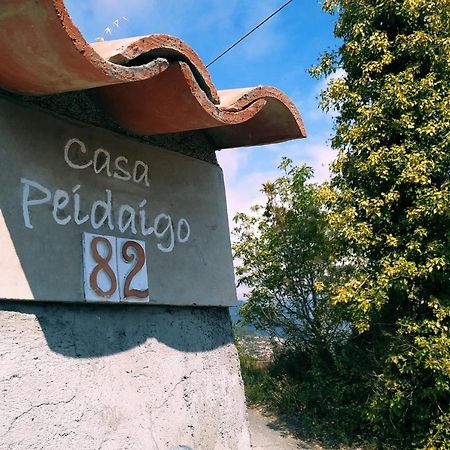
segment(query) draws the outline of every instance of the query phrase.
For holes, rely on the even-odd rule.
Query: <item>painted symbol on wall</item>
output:
[[[83,238],[84,287],[85,299],[90,302],[112,302],[145,303],[149,302],[149,294],[147,268],[147,260],[145,248],[145,242],[136,240],[84,233]]]

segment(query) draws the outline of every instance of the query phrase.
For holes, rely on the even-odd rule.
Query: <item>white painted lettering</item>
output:
[[[146,225],[146,213],[144,209],[143,209],[147,203],[147,200],[143,200],[139,205],[140,210],[139,211],[139,215],[141,228],[141,232],[143,236],[147,236],[151,235],[154,231],[154,229],[152,226],[148,227]]]
[[[110,229],[113,230],[114,226],[112,220],[112,193],[110,189],[106,189],[107,197],[107,201],[98,200],[93,203],[91,210],[91,214],[90,218],[91,224],[94,229],[100,228],[107,221]],[[99,209],[103,209],[103,213],[98,219],[97,214],[98,216],[97,210]]]
[[[53,217],[56,223],[60,225],[65,225],[69,223],[72,217],[69,215],[62,219],[58,215],[58,210],[64,210],[67,206],[69,202],[69,195],[66,191],[62,190],[56,190],[53,199]]]
[[[111,176],[110,165],[111,158],[109,152],[101,148],[99,148],[95,151],[93,160],[94,162],[94,172],[97,174],[101,173],[105,168],[106,170],[107,176],[110,177]]]
[[[167,245],[168,246],[164,246],[161,242],[157,244],[158,249],[164,253],[169,253],[173,251],[175,242],[174,235],[172,220],[170,216],[162,213],[155,218],[154,223],[154,232],[155,236],[159,239],[164,240]],[[165,228],[164,226],[164,222],[166,222]]]
[[[51,203],[51,216],[57,225],[68,225],[72,220],[78,226],[90,222],[91,227],[96,230],[102,227],[107,227],[111,230],[118,229],[120,233],[130,232],[135,235],[140,234],[145,237],[154,236],[156,240],[156,246],[162,253],[171,253],[175,247],[175,243],[186,243],[190,239],[191,233],[190,223],[183,217],[176,222],[173,221],[171,216],[165,213],[158,214],[152,223],[147,217],[148,211],[146,211],[147,199],[142,200],[136,208],[128,204],[115,205],[113,201],[113,191],[105,189],[106,199],[92,201],[87,209],[89,213],[84,215],[81,211],[81,196],[79,192],[81,187],[78,183],[70,191],[56,189],[53,193],[46,187],[37,182],[22,177],[20,182],[23,186],[22,199],[22,208],[25,227],[33,229],[30,216],[31,207],[36,207]],[[47,213],[48,208],[41,208],[41,215]],[[148,226],[147,222],[151,222],[153,226]],[[174,224],[178,224],[175,231]],[[135,221],[140,220],[138,225]],[[117,214],[112,215],[115,210]]]
[[[74,169],[85,169],[92,165],[92,160],[87,163],[83,165],[75,164],[69,157],[69,151],[73,144],[77,144],[79,147],[82,153],[87,153],[87,150],[85,144],[81,141],[79,139],[73,138],[68,141],[65,146],[64,151],[64,158],[69,167],[73,168]]]
[[[134,167],[133,174],[133,180],[135,183],[139,183],[144,182],[144,184],[148,187],[149,187],[148,172],[149,172],[148,165],[143,162],[139,160],[137,160]],[[139,170],[141,167],[142,173],[139,175],[140,170]]]
[[[89,219],[89,215],[85,215],[84,217],[80,218],[80,195],[76,192],[80,189],[80,185],[76,185],[72,190],[74,194],[74,220],[77,225],[81,225],[88,221]]]
[[[76,138],[72,138],[65,143],[64,152],[64,157],[65,161],[70,168],[77,170],[87,169],[92,166],[95,174],[105,173],[108,177],[112,177],[124,181],[132,181],[138,184],[143,184],[148,187],[150,186],[149,179],[150,178],[149,167],[145,162],[138,160],[134,162],[132,172],[130,168],[131,165],[126,157],[121,155],[114,159],[114,167],[112,167],[112,158],[110,152],[102,148],[96,149],[91,159],[87,162],[83,164],[77,163],[75,156],[77,153],[88,154],[87,146],[80,140]]]
[[[189,239],[191,232],[190,226],[187,220],[183,218],[181,218],[178,223],[177,230],[177,238],[178,242],[182,243],[186,243]],[[181,236],[184,234],[184,237]]]
[[[124,181],[128,181],[131,180],[131,176],[130,172],[126,169],[126,165],[128,164],[128,158],[127,158],[123,156],[120,156],[115,159],[115,167],[118,172],[119,170],[119,173],[115,171],[113,175],[113,177]],[[120,165],[121,161],[125,163],[125,167],[124,167]]]
[[[119,212],[118,223],[119,229],[123,234],[130,227],[133,234],[137,234],[136,226],[135,222],[136,214],[135,210],[129,205],[121,205]],[[129,217],[125,219],[126,215]]]
[[[29,180],[25,178],[21,178],[21,183],[24,184],[22,198],[22,207],[24,222],[27,228],[33,229],[30,219],[30,215],[29,210],[30,206],[41,205],[47,203],[51,200],[51,193],[48,189],[36,182]],[[44,194],[43,198],[35,199],[30,199],[30,186]]]

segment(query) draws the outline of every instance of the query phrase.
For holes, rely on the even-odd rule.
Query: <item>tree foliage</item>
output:
[[[247,355],[241,353],[241,362],[247,397],[250,402],[264,402],[270,407],[285,414],[297,414],[299,426],[313,436],[338,441],[349,441],[362,431],[361,412],[366,390],[360,371],[353,368],[353,358],[360,350],[349,341],[351,326],[343,320],[341,308],[331,305],[330,290],[346,268],[342,265],[336,265],[333,260],[336,250],[336,242],[329,226],[321,188],[310,182],[312,170],[305,166],[295,167],[290,160],[284,159],[280,166],[282,175],[274,181],[263,185],[264,205],[253,206],[251,214],[238,214],[235,220],[237,225],[234,231],[237,241],[234,247],[236,257],[241,258],[237,272],[240,282],[249,288],[247,303],[240,309],[245,321],[282,339],[283,345],[277,345],[274,362],[267,368],[254,367]]]
[[[238,214],[235,219],[237,225],[234,231],[237,241],[234,247],[236,257],[241,258],[237,271],[239,282],[249,288],[247,301],[240,311],[246,321],[274,336],[281,336],[283,345],[277,345],[274,362],[267,368],[254,367],[249,356],[241,352],[241,365],[249,402],[264,402],[270,407],[285,414],[298,413],[297,419],[302,428],[315,437],[350,442],[363,431],[362,406],[366,397],[366,385],[359,366],[355,366],[354,358],[362,352],[350,339],[352,332],[350,324],[343,320],[343,310],[331,303],[331,291],[347,268],[333,261],[337,250],[336,241],[328,222],[328,211],[324,208],[322,188],[310,182],[312,170],[306,166],[295,167],[290,160],[284,159],[280,166],[282,175],[274,181],[263,185],[264,205],[253,206],[251,214]]]
[[[340,39],[340,47],[324,55],[312,73],[318,77],[336,74],[321,98],[322,108],[335,111],[335,130],[331,145],[338,153],[330,183],[320,188],[307,183],[309,170],[284,164],[285,175],[273,183],[264,185],[267,205],[254,209],[254,215],[239,216],[237,254],[243,262],[239,272],[242,281],[250,287],[249,301],[244,309],[247,319],[275,332],[279,329],[305,353],[304,349],[326,349],[329,365],[310,365],[308,373],[313,381],[309,386],[311,397],[346,417],[355,419],[354,410],[361,414],[361,423],[368,424],[379,448],[436,450],[450,447],[450,0],[325,0],[323,8],[336,15],[335,35]],[[301,397],[306,393],[304,378],[298,391]]]
[[[294,167],[289,159],[284,159],[280,166],[284,174],[274,181],[265,183],[262,190],[266,200],[265,205],[253,206],[251,214],[238,214],[235,219],[237,225],[234,231],[237,238],[237,243],[234,248],[236,257],[241,259],[241,263],[237,270],[240,282],[249,288],[248,300],[240,312],[244,318],[258,327],[281,337],[290,345],[302,351],[330,351],[344,332],[328,299],[329,279],[335,275],[330,263],[330,258],[333,253],[333,243],[327,230],[327,223],[318,192],[317,186],[307,182],[312,174],[311,169],[305,166]]]
[[[450,91],[450,2],[446,0],[331,0],[325,2],[325,8],[338,14],[335,33],[342,43],[338,50],[324,55],[319,66],[313,70],[315,75],[327,75],[339,70],[342,76],[331,83],[322,97],[323,108],[337,111],[332,147],[340,153],[333,166],[333,177],[329,189],[330,225],[338,231],[340,247],[336,258],[353,268],[334,287],[333,302],[349,307],[353,326],[361,333],[374,372],[367,413],[380,440],[397,448],[450,449]]]

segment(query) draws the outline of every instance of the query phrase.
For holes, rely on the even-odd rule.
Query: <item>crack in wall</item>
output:
[[[22,378],[22,376],[18,374],[14,374],[4,379],[2,379],[1,378],[0,383],[5,383],[13,379],[18,379]]]
[[[28,414],[35,409],[37,409],[46,406],[57,406],[63,404],[67,404],[74,400],[76,396],[77,395],[73,395],[69,400],[60,401],[56,402],[44,402],[36,405],[32,405],[30,408],[25,411],[21,413],[13,419],[5,433],[3,433],[3,436],[7,435],[11,430],[14,426],[17,421]]]
[[[155,407],[155,409],[159,409],[165,405],[170,399],[172,395],[178,386],[183,383],[191,377],[193,373],[197,373],[200,374],[204,373],[201,370],[195,369],[191,371],[188,374],[183,376],[180,381],[177,382],[170,391],[167,396],[165,400],[159,405]]]

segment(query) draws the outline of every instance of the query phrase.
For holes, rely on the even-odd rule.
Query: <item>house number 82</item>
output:
[[[84,274],[85,296],[87,301],[130,302],[144,302],[148,301],[149,294],[146,263],[145,242],[130,240],[106,236],[92,235],[85,232],[84,239]]]

